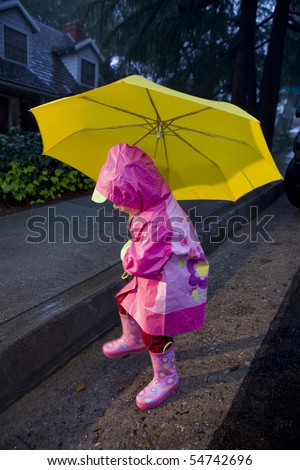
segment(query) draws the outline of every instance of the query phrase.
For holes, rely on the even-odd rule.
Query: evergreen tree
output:
[[[101,19],[102,31],[106,31],[107,37],[102,39],[102,47],[111,53],[120,57],[121,65],[126,61],[126,72],[141,73],[169,86],[204,97],[227,96],[230,89],[230,82],[226,79],[232,71],[234,55],[230,49],[230,42],[235,19],[233,3],[223,0],[150,0],[146,2],[141,0],[98,0],[90,2],[88,11],[91,17]]]
[[[257,87],[256,67],[255,46],[256,38],[255,40],[257,9],[258,0],[241,0],[239,27],[238,44],[236,50],[235,66],[234,70],[232,92],[232,102],[237,105],[246,110],[250,113],[255,115],[257,111],[256,87]]]
[[[116,75],[112,74],[109,67],[108,81],[134,73],[141,74],[167,86],[206,98],[229,100],[260,118],[267,141],[271,148],[279,89],[282,83],[300,87],[300,70],[298,66],[300,58],[300,0],[146,0],[56,0],[41,2],[37,0],[21,0],[30,14],[55,27],[60,27],[67,22],[80,20],[86,33],[95,38],[98,46],[106,58],[115,64]]]
[[[272,147],[273,136],[275,124],[276,112],[281,82],[281,76],[284,52],[285,44],[285,39],[288,26],[289,16],[289,9],[291,0],[277,0],[273,20],[272,28],[268,50],[264,65],[264,70],[262,79],[260,101],[259,112],[259,116],[266,141],[270,148]]]

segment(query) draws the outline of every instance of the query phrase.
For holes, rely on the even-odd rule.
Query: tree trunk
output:
[[[290,0],[277,0],[274,12],[273,22],[268,51],[265,61],[261,87],[261,96],[259,112],[259,116],[266,141],[271,150],[275,126],[276,110],[279,96],[285,40],[288,24]]]
[[[256,73],[255,50],[255,38],[256,16],[258,0],[241,0],[241,7],[240,20],[239,35],[233,80],[232,95],[232,103],[237,105],[252,114],[256,114]]]

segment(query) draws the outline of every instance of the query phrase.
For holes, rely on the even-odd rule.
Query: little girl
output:
[[[156,168],[151,157],[139,148],[123,143],[116,145],[109,151],[106,162],[101,169],[92,199],[96,202],[103,202],[108,199],[120,210],[129,214],[128,228],[132,238],[122,249],[121,254],[124,272],[133,277],[116,295],[117,303],[122,325],[122,337],[103,345],[103,354],[110,359],[148,350],[151,358],[154,374],[153,380],[136,396],[136,406],[142,409],[152,408],[163,402],[180,385],[176,365],[173,335],[198,329],[204,327],[208,277],[208,264],[192,223],[177,202],[167,184]]]

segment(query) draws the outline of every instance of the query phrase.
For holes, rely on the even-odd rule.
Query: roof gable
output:
[[[48,85],[52,85],[55,90],[62,88],[62,84],[73,91],[77,91],[78,85],[58,56],[53,53],[53,47],[64,48],[69,48],[73,45],[71,38],[64,33],[51,27],[39,22],[37,22],[40,29],[40,33],[33,36],[32,40],[33,44],[34,54],[33,53],[32,71],[45,81]]]
[[[71,42],[65,47],[61,46],[60,48],[58,44],[52,46],[52,52],[57,55],[60,56],[68,55],[69,54],[73,54],[82,50],[86,48],[90,48],[96,54],[97,58],[104,62],[105,58],[96,45],[94,40],[91,38],[87,38],[77,43]],[[72,42],[71,38],[70,39]]]
[[[87,47],[91,47],[101,61],[105,60],[103,55],[101,53],[96,45],[94,40],[92,38],[88,38],[75,44],[74,47],[75,51],[78,51],[82,49]]]
[[[33,32],[37,32],[36,33],[40,31],[39,28],[36,23],[26,10],[18,0],[10,0],[0,3],[0,12],[3,11],[11,9],[16,8],[29,25],[33,31]]]
[[[28,37],[28,62],[26,66],[5,58],[1,46],[1,36],[0,40],[0,79],[12,86],[22,87],[39,90],[52,96],[64,96],[70,94],[75,94],[87,90],[90,86],[82,83],[82,58],[95,64],[95,86],[105,83],[100,73],[100,62],[104,63],[106,61],[91,37],[75,42],[70,34],[47,25],[31,17],[18,0],[0,0],[0,22],[10,24],[14,27],[23,31]]]

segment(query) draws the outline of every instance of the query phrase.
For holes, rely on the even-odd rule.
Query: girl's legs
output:
[[[142,337],[145,345],[149,352],[153,369],[153,378],[149,384],[136,396],[136,406],[141,409],[149,409],[159,405],[174,391],[179,387],[179,380],[176,368],[176,364],[175,351],[172,338],[168,336],[154,336],[142,331]]]
[[[142,332],[142,337],[145,345],[149,352],[156,353],[160,353],[172,346],[173,341],[171,337],[167,336],[156,336],[148,334],[143,331]]]
[[[106,356],[111,358],[124,356],[131,353],[140,352],[148,349],[153,367],[153,378],[149,384],[137,395],[136,400],[137,407],[143,409],[148,409],[159,405],[174,391],[179,387],[179,380],[176,368],[176,363],[175,352],[172,338],[168,336],[159,336],[151,335],[143,331],[137,323],[125,310],[121,305],[124,297],[119,295],[117,302],[123,329],[121,337],[116,340],[104,344],[102,350]]]
[[[116,298],[118,310],[120,315],[128,315],[128,314],[124,308],[123,308],[121,304],[126,297],[127,295],[127,293],[119,295],[117,298]]]
[[[142,336],[143,341],[146,347],[150,352],[157,353],[162,352],[166,349],[172,346],[173,341],[171,337],[167,336],[159,336],[151,335],[141,330]],[[127,294],[126,293],[117,297],[117,302],[119,313],[124,316],[129,316],[125,309],[123,308],[121,304]]]
[[[123,307],[120,305],[125,296],[122,296],[122,298],[118,297],[117,300],[122,327],[122,335],[115,340],[103,344],[102,349],[104,355],[109,358],[114,358],[126,356],[126,355],[145,351],[146,349],[142,336],[142,331],[140,327],[137,323],[131,316],[127,314]]]
[[[175,350],[173,344],[169,348],[162,352],[152,353],[154,352],[149,351],[153,369],[153,378],[150,382],[136,397],[136,404],[139,409],[149,409],[157,406],[163,402],[170,394],[178,388],[179,384],[179,378],[176,369],[176,365]]]

